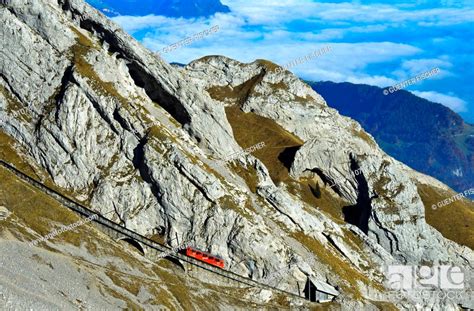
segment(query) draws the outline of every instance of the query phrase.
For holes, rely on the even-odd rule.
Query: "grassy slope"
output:
[[[278,158],[281,153],[287,148],[301,146],[303,142],[298,138],[286,131],[272,120],[257,115],[253,113],[244,113],[238,106],[226,107],[227,118],[233,130],[234,137],[241,147],[245,149],[261,142],[265,143],[264,147],[254,152],[253,155],[260,159],[269,170],[270,176],[275,183],[289,180],[288,170]]]
[[[429,185],[419,184],[418,187],[418,191],[425,206],[426,222],[435,228],[445,237],[451,240],[474,249],[474,235],[472,232],[474,221],[474,202],[464,199],[455,201],[445,206],[435,209],[431,207],[436,204],[457,194],[451,191],[446,191]]]
[[[7,161],[12,164],[17,168],[30,175],[31,176],[36,176],[36,170],[25,161],[24,157],[19,156],[15,148],[15,140],[6,134],[0,129],[0,159]]]
[[[107,287],[104,280],[98,279],[103,292],[123,301],[132,309],[138,309],[137,300],[133,299],[138,293],[142,286],[155,296],[151,304],[164,305],[172,309],[176,309],[176,304],[185,309],[191,309],[194,304],[206,309],[212,309],[220,302],[226,302],[231,305],[245,308],[247,304],[242,298],[246,290],[205,284],[188,277],[167,261],[163,260],[158,264],[152,264],[144,260],[138,260],[127,247],[117,243],[90,225],[86,224],[51,238],[52,247],[44,242],[39,243],[39,247],[58,253],[61,245],[67,245],[78,248],[85,248],[92,258],[96,256],[102,258],[115,258],[111,262],[105,265],[86,261],[82,258],[72,258],[80,266],[103,270],[110,279],[118,288],[126,290],[130,295],[126,296],[115,288]],[[0,222],[0,237],[11,236],[16,240],[28,242],[45,235],[63,225],[68,225],[81,220],[78,216],[41,192],[20,180],[14,175],[0,167],[0,205],[7,207],[12,214],[9,218]],[[148,278],[138,277],[126,272],[131,270],[138,270]],[[277,296],[274,303],[281,302],[284,308],[285,300]],[[206,292],[205,296],[199,294],[196,288]],[[119,259],[123,264],[118,267],[115,260]],[[71,254],[61,254],[69,257]],[[94,275],[93,270],[89,272]]]
[[[254,90],[255,85],[261,82],[262,76],[258,75],[237,87],[231,88],[227,86],[221,87],[212,87],[207,90],[210,96],[217,100],[233,103],[225,108],[228,121],[232,128],[235,140],[244,149],[262,142],[266,143],[264,147],[251,153],[266,165],[272,179],[276,184],[285,183],[290,193],[298,197],[312,207],[318,207],[336,221],[343,221],[342,209],[347,203],[330,195],[327,190],[321,188],[321,195],[315,196],[310,189],[317,187],[310,179],[294,180],[289,175],[289,170],[287,161],[291,161],[291,148],[295,149],[302,145],[303,141],[298,137],[287,131],[274,121],[251,112],[247,113],[243,112],[239,107]],[[236,168],[234,164],[232,167],[247,183],[250,189],[255,192],[257,183],[256,176],[252,172],[253,168]],[[274,68],[263,62],[267,70],[274,70]]]

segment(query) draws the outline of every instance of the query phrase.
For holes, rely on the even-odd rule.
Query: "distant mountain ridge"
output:
[[[173,17],[183,17],[187,18],[213,15],[218,12],[230,12],[229,7],[225,6],[218,0],[134,0],[123,0],[119,1],[107,0],[87,0],[87,2],[110,17],[121,15],[143,16],[152,14]]]
[[[448,108],[440,104],[434,103],[402,90],[386,96],[381,88],[362,84],[323,82],[309,82],[313,89],[323,96],[331,107],[335,108],[342,114],[350,117],[361,123],[365,130],[372,134],[382,148],[390,155],[419,171],[436,177],[460,192],[474,187],[474,126],[467,123],[457,114]]]

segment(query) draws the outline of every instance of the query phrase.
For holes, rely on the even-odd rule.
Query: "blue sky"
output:
[[[395,84],[437,67],[441,69],[441,73],[407,88],[417,95],[445,105],[462,115],[467,122],[474,123],[474,97],[473,93],[474,67],[474,1],[439,0],[385,1],[364,0],[356,1],[330,0],[322,1],[300,0],[221,0],[232,9],[230,13],[218,14],[208,18],[184,19],[150,15],[146,16],[121,16],[112,18],[147,47],[155,51],[215,25],[219,25],[220,30],[200,41],[163,55],[167,61],[185,63],[206,55],[224,55],[247,63],[259,58],[267,59],[282,65],[328,45],[332,47],[332,51],[290,69],[301,78],[317,81],[324,80],[370,84],[383,87]]]

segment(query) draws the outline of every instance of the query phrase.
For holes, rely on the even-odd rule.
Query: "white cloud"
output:
[[[449,61],[449,57],[441,56],[439,58],[421,59],[411,59],[402,61],[401,66],[391,72],[391,73],[399,82],[416,77],[420,74],[430,71],[436,68],[440,69],[439,73],[430,77],[430,79],[436,80],[445,78],[449,76],[455,75],[448,70],[453,67],[453,64]]]
[[[412,59],[403,61],[401,68],[407,72],[405,77],[412,77],[419,74],[424,72],[429,71],[437,67],[438,67],[444,71],[452,66],[451,62],[441,59]]]
[[[348,76],[347,81],[353,83],[361,84],[376,85],[374,86],[384,87],[396,84],[396,80],[389,78],[385,76],[381,76],[375,75],[377,76],[367,76],[353,77],[349,77]]]
[[[162,28],[166,29],[171,26],[175,27],[181,23],[185,25],[189,25],[189,20],[182,18],[174,19],[176,18],[169,18],[162,16],[148,15],[146,16],[121,16],[113,17],[112,20],[119,24],[125,31],[132,34],[137,31],[142,29],[151,28]]]
[[[277,1],[267,0],[255,1],[241,0],[221,1],[230,7],[232,12],[228,14],[216,14],[213,18],[219,15],[223,18],[236,18],[248,25],[262,25],[283,29],[291,22],[298,20],[320,25],[330,23],[337,26],[349,26],[355,23],[376,23],[363,27],[358,30],[352,27],[353,31],[363,32],[365,27],[367,32],[380,31],[376,28],[385,27],[391,23],[395,26],[399,26],[404,22],[414,22],[421,26],[443,26],[471,22],[474,18],[474,9],[467,9],[448,8],[417,10],[404,10],[391,5],[379,4],[365,5],[354,3],[319,3],[306,0],[283,0]],[[114,17],[113,20],[120,24],[126,31],[133,32],[148,28],[166,28],[171,18],[160,16],[149,15],[147,16],[122,16]],[[197,19],[178,18],[182,25],[191,23]],[[325,32],[337,32],[341,29],[329,29]]]
[[[232,11],[247,17],[250,24],[257,24],[282,23],[297,19],[306,19],[308,20],[366,22],[372,23],[389,22],[399,23],[402,22],[416,22],[423,26],[444,25],[449,25],[458,24],[474,20],[474,10],[468,8],[464,9],[454,8],[421,9],[415,10],[413,8],[405,9],[393,5],[377,4],[365,5],[358,3],[349,2],[339,3],[320,3],[307,0],[282,0],[278,1],[268,0],[255,1],[241,0],[223,0],[222,2],[230,7]]]
[[[467,103],[463,100],[455,96],[449,95],[444,94],[432,91],[413,91],[411,92],[420,97],[424,98],[433,102],[439,103],[451,109],[456,112],[467,112]]]
[[[323,29],[317,33],[308,32],[304,32],[296,34],[299,38],[307,40],[320,41],[325,41],[343,39],[347,34],[352,33],[350,34],[357,33],[370,33],[383,32],[389,27],[385,25],[367,25],[365,26],[358,26],[342,28],[329,28]]]
[[[315,67],[321,71],[332,71],[346,77],[351,76],[362,79],[364,69],[371,64],[395,60],[401,57],[410,57],[422,51],[411,45],[388,42],[332,43],[321,41],[314,39],[323,39],[324,34],[316,35],[309,33],[302,33],[276,28],[261,30],[257,27],[248,28],[243,17],[230,14],[217,14],[208,19],[197,19],[187,20],[185,25],[182,18],[177,19],[158,16],[129,17],[121,16],[114,19],[131,32],[142,29],[146,26],[150,28],[141,41],[146,46],[154,51],[160,50],[166,46],[177,42],[198,32],[209,28],[213,25],[219,25],[219,31],[189,46],[183,47],[162,56],[168,61],[187,63],[205,55],[223,55],[244,62],[251,62],[257,59],[268,59],[278,64],[283,65],[308,54],[329,44],[333,47],[333,51],[293,68],[294,72],[306,76],[313,72]],[[349,31],[360,32],[384,30],[383,26],[374,26],[373,28],[355,27],[350,27]],[[326,31],[328,37],[339,36],[334,28],[331,33]]]
[[[296,59],[329,45],[333,48],[330,52],[307,62],[291,68],[291,71],[304,78],[314,80],[347,81],[385,86],[394,84],[395,80],[382,76],[369,76],[364,72],[367,66],[396,60],[402,57],[412,57],[423,51],[411,45],[389,42],[331,43],[314,40],[309,33],[296,33],[279,29],[261,32],[256,29],[250,30],[242,26],[246,23],[237,16],[218,14],[208,20],[198,19],[190,21],[184,28],[181,19],[145,16],[143,21],[136,17],[126,25],[130,29],[137,29],[138,25],[144,25],[144,21],[160,26],[146,34],[142,40],[145,46],[154,51],[160,50],[166,46],[179,41],[213,25],[219,25],[219,31],[191,45],[177,49],[167,54],[162,55],[167,61],[172,62],[186,63],[206,55],[223,55],[247,63],[259,59],[268,59],[280,65],[284,65]],[[350,27],[355,31],[369,31],[358,27]],[[335,29],[332,36],[336,33]]]

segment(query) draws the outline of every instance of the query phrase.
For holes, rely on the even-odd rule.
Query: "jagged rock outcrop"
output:
[[[383,272],[388,263],[406,263],[413,264],[446,262],[472,269],[473,252],[447,239],[425,223],[423,205],[415,185],[424,179],[381,151],[372,138],[353,120],[343,117],[326,105],[322,97],[289,72],[276,73],[276,65],[264,61],[242,64],[224,57],[207,57],[196,61],[184,68],[174,68],[143,47],[106,18],[80,0],[7,0],[0,10],[2,53],[0,59],[0,129],[21,144],[25,156],[40,176],[48,175],[58,187],[120,224],[147,236],[159,233],[173,247],[186,240],[196,247],[224,257],[230,271],[272,284],[278,271],[278,288],[294,291],[310,276],[326,286],[337,287],[340,293],[337,300],[349,309],[353,306],[371,306],[370,299],[393,301],[384,295]],[[241,152],[258,138],[268,144],[253,155]],[[454,302],[425,301],[425,306],[454,309]],[[400,307],[410,308],[411,304],[392,301]],[[239,154],[233,161],[224,161],[230,154]],[[267,293],[260,293],[259,298],[272,299]],[[337,215],[343,206],[343,218]]]
[[[252,91],[247,94],[242,106],[242,111],[251,112],[275,121],[285,129],[299,137],[305,143],[296,151],[290,170],[292,177],[299,178],[312,173],[333,186],[334,191],[353,205],[347,212],[349,220],[372,237],[400,261],[407,263],[416,263],[424,261],[448,261],[451,256],[447,246],[457,248],[456,244],[446,240],[436,231],[429,228],[423,218],[424,208],[416,187],[418,180],[413,174],[406,174],[407,167],[386,155],[376,144],[372,137],[363,131],[358,123],[346,117],[339,115],[336,110],[328,107],[322,98],[308,86],[289,73],[279,74],[258,62],[246,65],[221,57],[201,59],[190,64],[186,69],[192,80],[200,83],[204,89],[218,86],[234,88],[247,82],[257,76],[261,77],[252,87]],[[275,85],[284,85],[280,89],[274,90]],[[458,258],[461,263],[468,258]],[[205,84],[202,77],[209,77]]]

